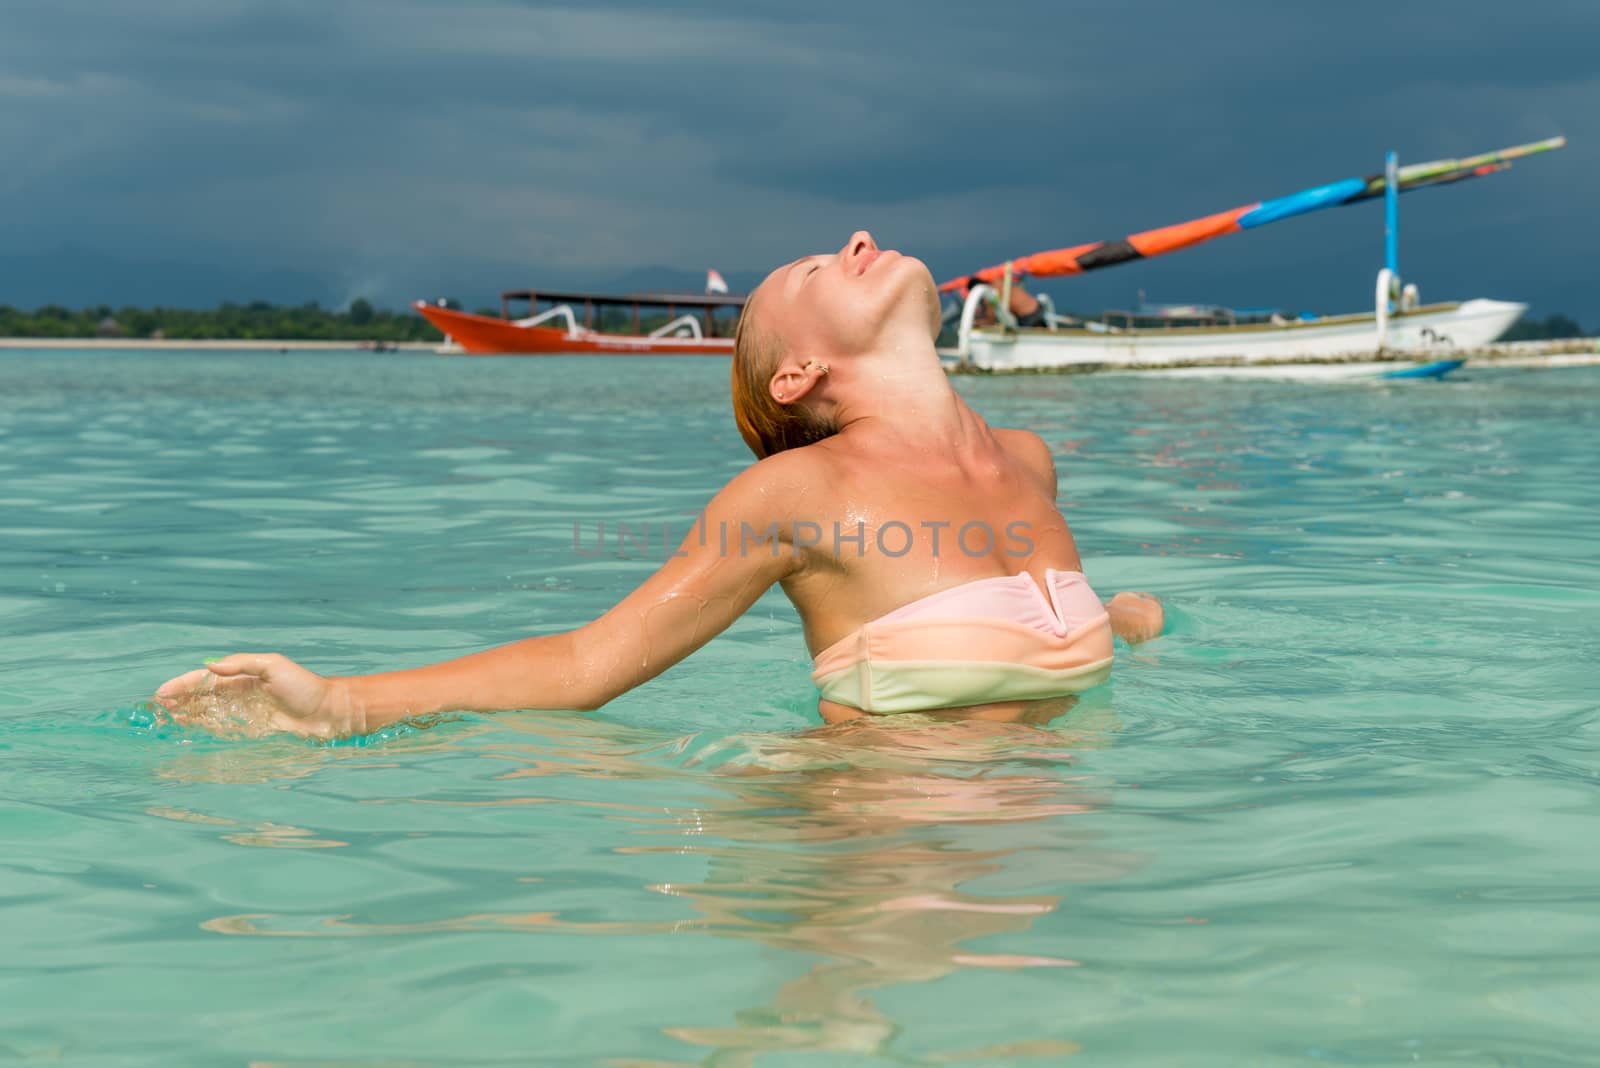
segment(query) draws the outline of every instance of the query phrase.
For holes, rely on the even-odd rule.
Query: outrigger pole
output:
[[[1037,253],[948,281],[939,287],[944,292],[967,289],[975,281],[997,286],[1009,269],[1017,275],[1049,276],[1078,274],[1132,260],[1166,254],[1218,237],[1325,208],[1367,200],[1393,190],[1397,193],[1488,175],[1508,168],[1513,160],[1564,147],[1567,139],[1561,136],[1459,159],[1444,159],[1394,168],[1394,173],[1350,178],[1178,224],[1134,234],[1122,239],[1095,242]],[[1395,230],[1391,213],[1390,233]]]

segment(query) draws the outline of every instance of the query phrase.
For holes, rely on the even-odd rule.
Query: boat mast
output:
[[[1385,173],[1385,263],[1395,284],[1399,282],[1398,257],[1398,221],[1399,171],[1396,152],[1390,151],[1386,154]]]
[[[1387,334],[1390,316],[1403,307],[1403,301],[1398,266],[1398,199],[1400,188],[1397,154],[1392,150],[1386,153],[1383,191],[1385,211],[1384,237],[1385,241],[1385,264],[1378,274],[1375,297],[1375,352],[1382,355],[1387,345]]]

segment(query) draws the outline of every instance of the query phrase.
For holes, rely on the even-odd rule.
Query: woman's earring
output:
[[[814,366],[819,368],[821,375],[825,376],[829,374],[830,368],[825,364],[817,364],[808,362],[807,366],[809,367]]]

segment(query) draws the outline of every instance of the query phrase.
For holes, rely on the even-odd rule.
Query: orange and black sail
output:
[[[1362,201],[1383,195],[1387,184],[1384,174],[1335,181],[1278,198],[1254,203],[1189,221],[1133,234],[1121,239],[1095,242],[1040,252],[948,281],[940,286],[941,291],[965,290],[979,281],[997,285],[1009,268],[1015,275],[1072,275],[1187,248],[1211,239],[1325,208]],[[1462,159],[1444,159],[1399,168],[1399,192],[1487,175],[1508,168],[1512,160],[1565,146],[1565,137],[1557,137]]]

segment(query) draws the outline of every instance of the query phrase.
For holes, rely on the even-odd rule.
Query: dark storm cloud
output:
[[[1600,322],[1584,269],[1594,237],[1587,201],[1600,150],[1599,4],[1580,2],[1296,5],[1256,2],[1008,5],[619,3],[562,7],[467,0],[12,2],[0,46],[0,303],[114,301],[136,276],[142,292],[171,278],[170,302],[251,298],[342,300],[361,292],[388,302],[449,291],[481,304],[503,285],[534,281],[590,285],[652,264],[750,274],[864,225],[929,260],[942,276],[1048,246],[1110,237],[1378,167],[1386,147],[1414,160],[1471,152],[1565,131],[1574,147],[1483,182],[1406,198],[1404,266],[1428,294],[1520,296]],[[1092,307],[1141,287],[1171,297],[1341,308],[1366,302],[1378,243],[1376,212],[1352,208],[1054,288],[1064,304]]]

